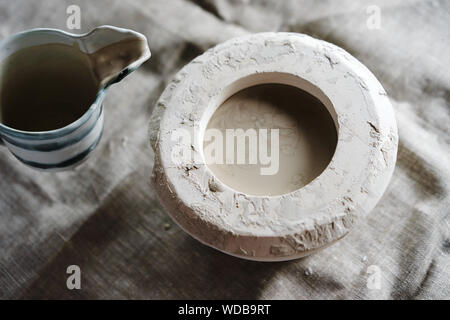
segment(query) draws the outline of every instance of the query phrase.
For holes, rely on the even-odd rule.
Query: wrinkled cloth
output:
[[[4,148],[0,146],[0,298],[7,299],[368,299],[450,299],[450,107],[450,3],[446,1],[341,1],[135,0],[65,1],[47,0],[0,0],[0,38],[34,27],[49,27],[67,30],[68,5],[79,5],[81,13],[81,34],[103,23],[133,29],[148,36],[153,57],[137,71],[109,89],[105,102],[105,127],[102,141],[87,162],[71,171],[56,173],[39,172],[22,165]],[[328,248],[306,258],[288,262],[262,263],[247,261],[226,255],[197,242],[175,225],[161,207],[150,181],[154,155],[149,145],[147,126],[154,104],[174,74],[184,65],[207,49],[232,37],[263,31],[286,31],[303,33],[334,43],[351,53],[372,71],[388,92],[395,110],[399,129],[399,147],[396,168],[388,189],[374,210],[346,237]],[[69,290],[66,285],[68,265],[78,265],[81,270],[81,290]],[[369,21],[378,7],[381,19],[378,30]]]

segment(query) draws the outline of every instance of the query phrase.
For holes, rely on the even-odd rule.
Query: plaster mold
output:
[[[346,235],[358,220],[370,212],[379,200],[387,186],[395,166],[398,138],[394,112],[385,91],[371,72],[361,63],[345,51],[329,43],[296,33],[262,33],[232,39],[209,50],[184,67],[166,88],[155,107],[150,124],[150,140],[155,156],[152,180],[161,201],[170,216],[188,233],[205,244],[232,255],[246,259],[262,261],[277,261],[294,259],[307,255],[327,246]],[[231,189],[216,178],[202,160],[203,133],[214,111],[229,97],[241,89],[262,83],[277,83],[295,86],[312,94],[324,104],[334,120],[338,136],[336,150],[328,166],[318,177],[298,190],[278,196],[251,196]],[[185,142],[172,140],[172,133],[180,127],[193,133],[189,147],[198,158],[176,164],[172,161],[172,150]]]

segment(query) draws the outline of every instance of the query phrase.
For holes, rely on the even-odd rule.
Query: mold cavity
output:
[[[321,174],[332,159],[337,143],[337,131],[334,118],[329,111],[333,111],[331,103],[321,91],[301,78],[301,83],[297,81],[296,85],[272,83],[256,84],[260,81],[244,81],[233,89],[235,93],[224,99],[212,115],[203,135],[203,153],[206,163],[217,179],[233,189],[245,194],[259,196],[271,196],[282,195],[300,189]],[[300,89],[297,85],[315,92],[321,99],[304,90]],[[241,85],[252,83],[243,90]],[[327,108],[321,100],[328,104]]]

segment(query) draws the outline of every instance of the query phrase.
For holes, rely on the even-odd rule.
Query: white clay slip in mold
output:
[[[162,203],[169,214],[185,231],[203,243],[229,254],[242,258],[261,261],[279,261],[299,258],[331,244],[346,235],[357,221],[371,211],[382,195],[392,175],[396,159],[398,138],[394,112],[385,91],[371,72],[347,52],[329,43],[300,34],[290,33],[263,33],[232,39],[215,47],[195,59],[180,71],[162,94],[155,108],[150,125],[151,144],[155,152],[155,162],[152,179]],[[206,129],[251,128],[279,129],[279,169],[275,175],[259,175],[261,166],[214,164],[204,161],[207,148]],[[186,139],[173,134],[181,131],[190,133],[191,139]],[[185,151],[190,151],[193,155],[186,158]]]

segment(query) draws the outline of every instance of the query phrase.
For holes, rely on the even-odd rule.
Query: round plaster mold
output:
[[[163,206],[178,225],[196,239],[223,252],[242,258],[261,261],[280,261],[303,257],[327,246],[344,237],[356,223],[373,209],[385,190],[394,170],[397,152],[398,136],[394,112],[384,89],[371,72],[362,64],[344,50],[332,44],[298,33],[262,33],[232,39],[210,49],[181,69],[164,91],[156,105],[150,123],[150,140],[155,156],[152,180]],[[205,162],[203,152],[203,134],[213,114],[229,97],[243,89],[258,85],[272,83],[288,85],[304,90],[319,100],[327,109],[333,120],[337,134],[337,143],[332,157],[325,169],[309,183],[293,191],[278,195],[252,195],[234,190],[217,178]],[[193,156],[177,158],[175,150],[190,150]],[[174,132],[189,132],[190,139],[179,138]]]

